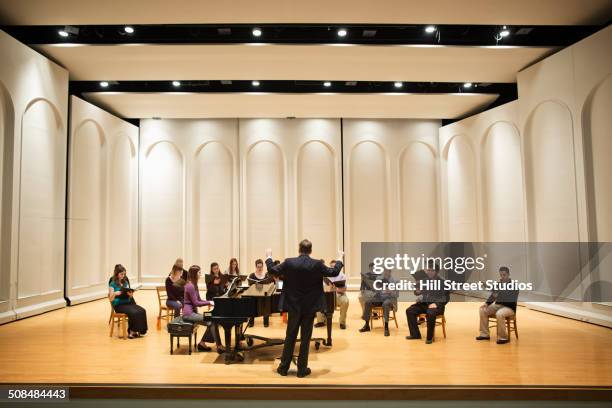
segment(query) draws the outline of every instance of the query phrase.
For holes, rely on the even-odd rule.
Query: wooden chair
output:
[[[165,286],[157,286],[156,289],[158,301],[159,309],[157,320],[157,330],[161,330],[161,318],[165,319],[167,322],[171,321],[174,317],[174,309],[170,308],[166,305],[167,295],[166,291]]]
[[[376,313],[381,320],[382,320],[384,315],[384,311],[382,306],[383,305],[379,303],[372,305],[372,306],[370,314],[370,325],[373,329],[373,322],[375,319],[375,315]],[[390,312],[389,319],[389,321],[394,321],[397,329],[399,327],[397,321],[395,308],[392,308]]]
[[[436,319],[435,326],[441,326],[442,328],[443,333],[443,337],[446,338],[446,322],[445,315],[443,314],[438,314],[437,316],[436,314]],[[422,319],[425,323],[426,321],[426,313],[421,313],[418,317],[420,321]],[[435,337],[435,333],[434,331],[434,335]]]
[[[110,337],[112,337],[114,332],[114,327],[116,323],[118,331],[119,332],[118,336],[121,338],[126,339],[128,338],[127,333],[128,322],[128,318],[127,314],[115,312],[111,302],[111,311],[109,319],[110,329]]]
[[[508,334],[508,339],[512,338],[511,337],[511,333],[514,332],[517,340],[519,338],[518,333],[516,317],[516,313],[511,316],[507,316],[505,319],[506,326]],[[489,316],[488,321],[489,319],[489,329],[497,327],[497,320],[495,316]]]

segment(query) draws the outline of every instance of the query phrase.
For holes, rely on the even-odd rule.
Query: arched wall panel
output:
[[[184,252],[183,238],[184,230],[184,162],[183,155],[173,143],[162,140],[151,147],[144,157],[142,184],[142,208],[141,223],[142,261],[141,265],[143,277],[154,277],[159,278],[160,285],[177,257]]]
[[[51,292],[59,292],[63,290],[62,275],[64,259],[64,198],[62,193],[64,189],[64,166],[62,150],[64,145],[63,127],[57,108],[47,100],[39,99],[31,102],[22,116],[21,175],[19,210],[20,215],[18,261],[18,299],[32,298]]]
[[[323,142],[315,140],[302,145],[298,153],[297,176],[297,229],[298,237],[306,237],[316,244],[320,256],[327,261],[333,259],[337,245],[337,222],[336,215],[337,203],[336,194],[337,184],[333,151]]]
[[[193,236],[195,258],[203,260],[208,264],[213,261],[220,263],[222,270],[229,259],[238,255],[234,253],[234,218],[232,202],[235,198],[233,190],[234,166],[233,158],[230,151],[222,143],[214,141],[205,144],[199,151],[196,158],[196,171],[194,177],[194,207],[193,224],[197,226]]]
[[[524,192],[521,147],[521,140],[517,127],[511,123],[501,121],[493,124],[488,130],[484,137],[482,148],[482,156],[483,169],[482,173],[484,204],[483,218],[484,226],[484,240],[504,242],[521,241],[525,240],[524,199]]]
[[[555,101],[545,101],[536,107],[527,121],[525,131],[526,156],[528,184],[528,209],[530,220],[530,239],[534,241],[566,241],[570,242],[579,240],[578,232],[576,183],[574,162],[572,115],[566,106]]]
[[[387,186],[388,185],[387,156],[382,146],[372,141],[364,141],[354,146],[349,157],[349,172],[348,176],[350,192],[349,197],[350,214],[349,219],[351,231],[348,241],[347,250],[350,255],[350,264],[351,277],[359,276],[361,257],[361,243],[372,241],[385,241],[389,240],[388,220],[389,216],[388,212],[389,204]]]
[[[400,157],[400,203],[402,227],[401,238],[403,242],[437,242],[438,232],[437,163],[434,151],[426,143],[418,142],[412,142],[403,152]]]
[[[283,153],[277,145],[266,140],[258,142],[251,146],[246,155],[245,173],[246,195],[245,199],[247,220],[247,259],[251,260],[263,257],[266,248],[272,248],[273,254],[283,254],[285,245],[285,181]],[[247,268],[255,268],[252,264]]]
[[[74,289],[104,282],[105,276],[109,274],[106,268],[106,183],[106,138],[100,124],[92,120],[86,120],[77,126],[72,136],[71,159],[71,169],[69,189],[69,200],[70,212],[68,232],[71,244],[68,251],[70,274],[70,288]]]
[[[477,188],[475,155],[469,142],[464,135],[457,135],[448,143],[446,160],[448,201],[448,225],[449,241],[464,242],[478,241],[478,227]]]
[[[12,156],[14,139],[13,135],[14,127],[14,110],[11,98],[3,83],[0,80],[0,196],[1,200],[0,207],[0,314],[7,313],[11,307],[10,296],[10,253],[11,249],[10,238],[12,187],[12,170],[13,160]]]
[[[71,305],[105,297],[108,292],[108,282],[115,264],[125,265],[132,285],[138,285],[138,249],[137,245],[138,215],[137,206],[138,174],[135,144],[138,139],[138,128],[73,95],[71,102],[70,152],[68,174],[68,220],[66,280],[65,294]]]
[[[115,264],[120,263],[126,267],[131,282],[136,282],[138,278],[138,224],[137,195],[138,189],[137,180],[138,174],[136,149],[128,135],[119,134],[114,137],[115,139],[111,154],[110,161],[108,200],[109,206],[109,259],[105,262],[106,268],[106,275],[110,274]]]

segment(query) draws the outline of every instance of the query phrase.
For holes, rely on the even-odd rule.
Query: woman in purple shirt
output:
[[[201,306],[214,306],[214,301],[202,300],[200,296],[197,284],[201,274],[200,266],[194,265],[189,268],[188,275],[188,281],[184,289],[183,314],[183,320],[194,323],[208,326],[198,346],[198,351],[211,351],[210,347],[206,345],[206,342],[214,342],[217,346],[217,350],[220,354],[224,352],[222,344],[221,346],[218,328],[216,324],[211,322],[204,322],[204,316],[198,312],[197,308]]]

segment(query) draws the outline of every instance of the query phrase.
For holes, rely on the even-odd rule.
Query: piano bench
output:
[[[189,341],[189,355],[191,355],[192,349],[192,344],[195,349],[197,342],[197,324],[189,322],[183,320],[181,316],[178,316],[171,320],[167,325],[167,329],[170,336],[170,354],[173,354],[174,337],[177,341],[177,348],[180,347],[180,337],[187,337]],[[192,341],[192,335],[193,337],[193,344]]]

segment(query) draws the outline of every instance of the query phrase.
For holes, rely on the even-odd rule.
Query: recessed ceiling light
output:
[[[399,82],[395,82],[394,85],[395,88],[401,88],[403,85],[403,83],[398,81]]]
[[[345,37],[347,34],[347,30],[342,28],[337,31],[337,35],[340,37]]]
[[[425,32],[428,33],[432,33],[436,31],[436,27],[431,25],[425,28]]]
[[[133,27],[129,26],[125,26],[124,29],[125,32],[129,34],[135,33],[133,32],[135,31]]]
[[[331,87],[331,82],[327,81],[322,84],[326,87]]]
[[[58,33],[60,36],[65,38],[69,36],[68,32],[67,32],[63,30],[59,30]]]
[[[365,37],[370,37],[368,38],[374,37],[376,36],[377,30],[371,29],[366,29],[368,30],[363,30],[362,34],[364,38]]]
[[[262,35],[262,30],[259,28],[254,28],[252,31],[253,36],[258,37]]]
[[[179,87],[181,84],[181,82],[179,81],[174,80],[176,81],[172,81],[172,85],[175,87]]]
[[[463,87],[466,88],[470,88],[472,87],[472,83],[471,82],[467,82],[463,84]]]
[[[100,84],[100,86],[105,88],[109,86],[109,83],[106,81],[101,81]]]
[[[252,85],[257,87],[258,86],[260,85],[260,82],[256,80],[254,80],[253,82],[252,80]]]

